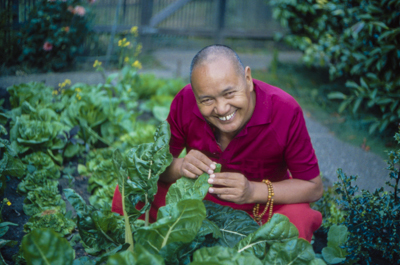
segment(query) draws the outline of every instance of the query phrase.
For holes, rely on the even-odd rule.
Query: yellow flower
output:
[[[135,37],[138,36],[138,27],[137,26],[133,26],[130,31],[133,35],[134,34]]]
[[[76,94],[76,98],[79,100],[81,100],[81,96],[78,94]]]
[[[57,90],[53,90],[52,94],[54,95],[58,95],[58,91]]]
[[[77,87],[79,88],[75,88],[75,91],[79,93],[80,92],[82,91],[81,88]]]
[[[129,62],[129,57],[125,57],[124,60],[125,62]]]
[[[94,68],[102,65],[102,62],[101,62],[97,60],[96,59],[93,65]]]
[[[11,206],[12,204],[9,200],[7,203],[8,206]]]
[[[71,80],[69,79],[67,79],[63,82],[67,85],[71,85]]]
[[[132,91],[132,88],[129,88],[127,92],[128,92],[128,93]]]
[[[137,60],[132,64],[132,66],[137,68],[139,69],[143,68],[142,67],[141,63]]]
[[[127,42],[122,46],[125,47],[126,47],[130,45],[130,42],[129,41]]]

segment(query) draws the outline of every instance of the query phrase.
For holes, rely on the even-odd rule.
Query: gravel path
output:
[[[341,167],[346,174],[359,175],[357,183],[361,189],[367,189],[372,191],[376,188],[383,186],[388,179],[388,172],[386,169],[386,162],[379,156],[371,152],[367,152],[360,148],[339,140],[330,132],[328,128],[318,122],[308,115],[305,116],[307,125],[314,148],[318,158],[321,172],[330,184],[337,181],[336,169]],[[156,76],[164,78],[173,77],[181,77],[188,81],[190,62],[197,51],[181,51],[162,50],[154,52],[154,56],[164,66],[160,69],[154,69],[142,71],[148,73],[154,73]],[[92,84],[97,84],[103,81],[101,75],[96,72],[70,72],[68,73],[58,73],[42,74],[14,77],[0,77],[0,87],[5,88],[12,85],[32,81],[42,81],[51,86],[56,86],[67,78],[71,79],[72,83],[81,82]],[[264,69],[268,67],[272,60],[272,56],[263,54],[239,54],[244,64],[249,66],[253,69]],[[301,58],[301,54],[297,52],[279,52],[279,62],[297,61]]]

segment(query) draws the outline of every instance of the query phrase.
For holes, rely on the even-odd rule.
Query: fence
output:
[[[239,0],[98,0],[91,6],[94,16],[92,24],[93,31],[104,35],[103,42],[109,41],[111,34],[120,32],[128,30],[133,26],[138,26],[142,39],[166,36],[202,37],[213,38],[215,42],[223,42],[224,38],[254,39],[271,39],[275,32],[280,32],[284,31],[272,18],[271,9],[266,0],[253,0],[249,1]],[[0,0],[0,14],[1,20],[0,29],[1,47],[6,47],[12,37],[28,19],[29,13],[35,3],[35,0]]]

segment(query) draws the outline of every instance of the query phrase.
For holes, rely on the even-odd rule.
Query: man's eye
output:
[[[228,92],[224,95],[227,96],[229,97],[234,95],[234,91],[229,91],[231,92]]]
[[[211,103],[211,99],[205,99],[201,102],[204,104],[210,104]]]

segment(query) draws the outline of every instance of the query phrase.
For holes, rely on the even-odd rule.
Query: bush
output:
[[[350,108],[354,114],[361,108],[369,112],[370,134],[378,128],[381,133],[390,125],[396,125],[400,120],[400,76],[396,75],[400,70],[399,60],[400,56],[400,31],[399,27],[400,17],[399,8],[400,0],[371,1],[343,0],[328,1],[324,0],[314,0],[300,1],[284,0],[282,1],[270,1],[274,8],[274,17],[280,20],[282,24],[289,27],[291,33],[284,38],[291,45],[304,51],[304,61],[309,64],[328,65],[331,78],[342,76],[350,79],[346,84],[348,91],[344,93],[336,92],[329,95],[331,99],[339,99],[343,100],[339,108],[340,112]]]
[[[399,222],[400,216],[400,204],[399,187],[400,173],[399,169],[400,155],[400,150],[388,152],[388,167],[390,179],[386,184],[394,190],[385,191],[383,187],[376,189],[373,193],[363,190],[360,195],[357,186],[352,186],[352,181],[357,180],[356,176],[346,176],[339,168],[338,173],[339,182],[335,184],[337,186],[336,191],[341,197],[338,201],[338,205],[344,213],[345,218],[343,224],[348,228],[349,236],[345,247],[348,253],[347,261],[355,261],[359,264],[400,264],[400,226]],[[400,133],[397,133],[394,138],[400,143]]]
[[[87,2],[79,0],[39,0],[30,13],[29,19],[21,31],[19,44],[22,46],[22,53],[19,58],[19,62],[26,62],[29,66],[40,68],[45,71],[52,70],[60,70],[68,66],[73,62],[74,56],[80,52],[84,39],[89,32],[89,14],[87,6]]]

